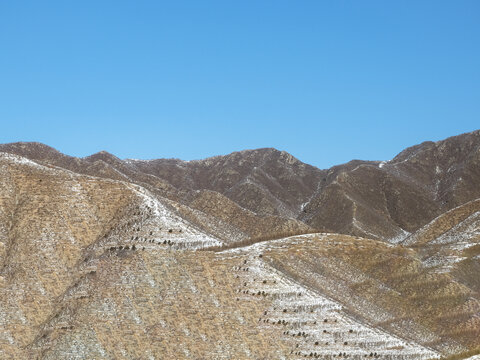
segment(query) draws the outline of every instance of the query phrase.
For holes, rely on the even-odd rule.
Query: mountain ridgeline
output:
[[[63,168],[77,173],[130,182],[146,187],[156,194],[180,204],[186,216],[196,210],[201,211],[204,216],[215,217],[217,221],[225,221],[225,208],[240,221],[245,218],[247,228],[259,221],[250,231],[241,227],[236,229],[240,236],[276,235],[262,233],[255,228],[274,223],[269,232],[289,232],[315,230],[361,236],[393,242],[399,242],[439,215],[469,201],[480,197],[480,130],[435,142],[427,142],[408,148],[389,161],[364,161],[356,160],[324,170],[303,163],[289,154],[272,148],[240,151],[227,155],[192,161],[173,159],[141,160],[122,160],[104,151],[84,158],[76,158],[61,154],[54,149],[40,143],[15,143],[0,145],[0,151],[19,155],[43,164]]]

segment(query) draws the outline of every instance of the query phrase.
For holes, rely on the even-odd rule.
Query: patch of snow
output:
[[[388,242],[392,244],[397,244],[403,241],[411,235],[411,233],[401,228],[399,228],[400,232],[394,237],[385,240]]]
[[[471,242],[475,238],[480,238],[480,211],[477,211],[469,216],[463,221],[456,225],[433,241],[432,244],[438,244],[461,243],[459,242],[467,243]]]
[[[480,360],[480,355],[475,355],[474,356],[464,359],[466,360]]]
[[[143,220],[140,228],[147,228],[156,233],[155,238],[160,230],[166,234],[162,237],[171,241],[175,244],[176,248],[189,249],[195,249],[213,246],[218,246],[222,244],[219,240],[197,230],[194,226],[172,212],[147,190],[135,185],[127,184],[140,198],[142,205],[142,211],[146,213],[152,210],[152,215]],[[163,239],[157,239],[153,241],[161,242]]]
[[[434,268],[436,273],[447,273],[452,268],[454,264],[466,259],[466,257],[462,257],[453,255],[435,255],[430,257],[423,261],[424,266],[428,268]]]
[[[359,221],[354,217],[352,221],[352,225],[364,233],[369,236],[373,239],[377,239],[377,235],[374,234],[365,229]]]
[[[38,169],[45,170],[51,170],[51,169],[45,166],[39,164],[27,158],[17,155],[12,154],[10,153],[0,152],[0,158],[7,159],[5,160],[11,161],[17,164],[26,165],[34,167]]]

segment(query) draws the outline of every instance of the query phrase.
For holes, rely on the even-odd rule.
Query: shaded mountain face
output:
[[[395,242],[399,241],[444,212],[480,196],[480,130],[433,143],[427,142],[406,149],[390,161],[354,161],[325,170],[321,170],[303,163],[288,153],[269,148],[236,152],[228,155],[193,161],[185,161],[174,159],[142,160],[122,160],[104,151],[84,158],[76,158],[64,155],[49,147],[38,143],[19,143],[0,145],[0,151],[12,153],[79,173],[135,183],[146,187],[154,193],[180,203],[188,207],[202,211],[209,207],[209,216],[222,218],[222,208],[229,208],[232,200],[238,207],[239,212],[248,217],[248,210],[258,216],[273,216],[277,222],[296,219],[300,227],[308,227],[320,230],[367,237]],[[215,207],[206,205],[208,196],[198,196],[203,191],[218,193]]]
[[[289,217],[294,217],[299,213],[302,203],[308,199],[313,193],[324,172],[312,166],[302,163],[286,152],[281,152],[274,149],[260,149],[237,152],[224,156],[220,156],[197,161],[165,160],[140,161],[128,160],[130,164],[140,171],[162,178],[179,188],[187,190],[197,190],[206,189],[221,193],[241,206],[258,214],[278,215]]]
[[[325,228],[332,231],[388,240],[396,242],[418,229],[443,212],[466,202],[480,197],[480,132],[476,131],[434,143],[428,142],[406,149],[393,159],[385,162],[353,162],[330,169],[326,178],[322,179],[319,189],[305,209],[306,213],[298,218],[314,227]]]

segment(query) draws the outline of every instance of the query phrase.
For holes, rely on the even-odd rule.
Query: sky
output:
[[[0,143],[37,140],[72,156],[85,156],[104,149],[121,158],[176,158],[191,160],[246,149],[272,147],[289,152],[304,162],[323,168],[355,159],[389,160],[406,147],[428,140],[435,141],[480,128],[480,1],[451,0],[375,1],[314,0],[168,1],[90,1],[20,1],[0,1]]]

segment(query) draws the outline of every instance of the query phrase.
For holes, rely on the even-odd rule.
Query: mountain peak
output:
[[[108,163],[112,162],[121,162],[123,161],[114,155],[104,150],[98,152],[88,156],[87,156],[82,159],[92,162],[90,161],[102,160]]]
[[[39,142],[13,142],[15,143],[0,144],[0,151],[5,152],[11,153],[29,158],[33,160],[40,160],[42,161],[60,157],[65,156],[60,152],[54,148]]]

